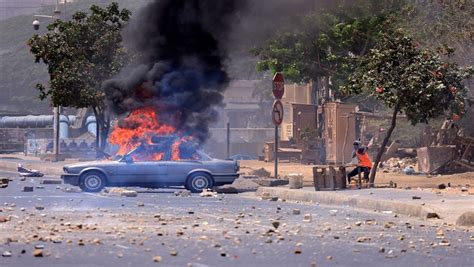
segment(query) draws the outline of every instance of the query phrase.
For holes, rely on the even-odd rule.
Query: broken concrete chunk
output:
[[[43,250],[41,249],[34,249],[33,254],[34,257],[43,257]]]
[[[368,237],[363,236],[356,239],[358,240],[355,240],[359,243],[363,243],[372,240]]]
[[[312,220],[312,215],[310,214],[305,214],[304,217],[303,222],[311,222]]]
[[[62,184],[62,180],[58,179],[44,179],[40,181],[40,184]]]
[[[217,197],[217,193],[213,191],[210,189],[204,189],[200,194],[201,197]]]
[[[439,215],[438,214],[433,212],[429,212],[428,214],[427,212],[426,218],[429,219],[440,219]]]
[[[25,192],[33,192],[34,191],[34,187],[32,186],[24,186],[22,191]]]
[[[2,253],[2,257],[11,257],[12,255],[13,254],[9,251],[6,251]]]
[[[465,226],[474,226],[474,212],[466,212],[460,216],[456,221],[456,225]]]

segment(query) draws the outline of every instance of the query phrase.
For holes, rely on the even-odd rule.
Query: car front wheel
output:
[[[86,192],[99,192],[105,187],[106,183],[105,177],[102,173],[95,171],[91,171],[86,173],[81,177],[80,183],[79,185],[82,190]]]
[[[212,188],[213,184],[213,182],[212,178],[209,174],[205,173],[195,173],[191,175],[190,175],[186,182],[186,188],[190,191],[194,193],[199,193],[203,191],[204,189],[208,188]]]

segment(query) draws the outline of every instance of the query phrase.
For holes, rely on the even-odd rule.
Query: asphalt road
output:
[[[9,257],[0,256],[0,266],[214,266],[435,266],[474,266],[474,232],[445,225],[441,233],[433,222],[413,219],[392,214],[363,212],[343,207],[328,207],[257,199],[250,194],[238,195],[218,195],[214,197],[200,197],[197,193],[187,197],[175,196],[174,190],[141,190],[137,197],[126,198],[108,194],[65,192],[65,185],[39,185],[40,178],[21,180],[15,174],[0,172],[0,176],[10,175],[16,178],[8,187],[0,190],[0,215],[11,220],[6,222],[0,222],[0,252]],[[23,186],[41,186],[32,192],[21,192]],[[33,257],[35,247],[39,248],[44,257]],[[304,221],[305,214],[311,214],[311,221]]]

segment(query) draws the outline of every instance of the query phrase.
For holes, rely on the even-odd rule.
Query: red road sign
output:
[[[284,79],[283,75],[279,72],[278,72],[274,75],[273,80],[273,94],[276,99],[281,99],[284,93]]]
[[[275,126],[277,126],[281,124],[283,120],[283,116],[284,114],[282,102],[279,100],[275,100],[272,110],[272,121]]]

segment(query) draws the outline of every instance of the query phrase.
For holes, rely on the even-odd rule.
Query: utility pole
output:
[[[227,147],[227,158],[225,159],[229,159],[230,157],[230,124],[228,121],[227,126],[227,137],[226,139],[227,143],[226,141]]]

